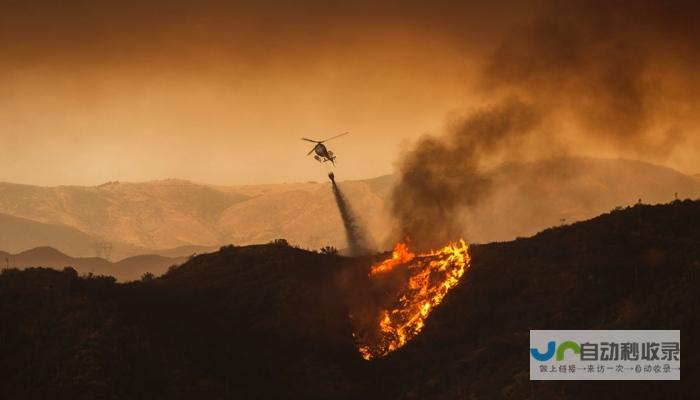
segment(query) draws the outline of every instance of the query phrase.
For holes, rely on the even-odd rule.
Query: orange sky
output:
[[[365,178],[393,172],[394,163],[403,148],[422,134],[441,131],[448,113],[480,106],[489,97],[477,89],[487,55],[497,50],[504,36],[529,21],[541,1],[515,5],[504,1],[496,5],[442,5],[407,2],[397,5],[362,2],[342,6],[317,3],[277,2],[275,7],[242,2],[161,2],[139,1],[95,2],[7,1],[0,8],[0,146],[0,180],[41,185],[76,184],[92,185],[111,180],[138,181],[173,177],[211,183],[230,184],[324,180],[327,168],[304,156],[311,146],[299,137],[321,138],[349,130],[351,134],[328,145],[338,156],[337,175],[342,179]],[[679,168],[692,171],[696,162],[682,152],[664,159]]]
[[[305,155],[310,146],[299,137],[323,138],[347,130],[353,134],[328,145],[338,156],[338,173],[344,179],[370,177],[391,172],[400,144],[425,132],[439,129],[448,110],[466,105],[471,64],[468,55],[436,34],[411,22],[409,16],[391,19],[385,9],[375,18],[355,11],[338,20],[344,10],[316,10],[319,15],[292,7],[280,10],[238,7],[212,3],[209,8],[176,4],[158,7],[140,4],[57,7],[46,4],[44,9],[20,6],[0,17],[5,28],[1,50],[10,56],[1,68],[0,139],[4,149],[0,162],[0,180],[36,184],[97,184],[110,180],[135,181],[173,177],[223,184],[317,180],[325,178],[326,168]]]

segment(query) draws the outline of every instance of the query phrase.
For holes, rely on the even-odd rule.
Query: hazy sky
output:
[[[0,180],[37,184],[97,184],[109,180],[145,180],[172,177],[225,184],[314,180],[325,179],[326,168],[305,155],[311,145],[298,139],[303,136],[320,139],[348,130],[352,134],[328,145],[338,156],[338,174],[342,179],[368,177],[390,173],[401,143],[428,131],[439,129],[448,111],[465,105],[469,96],[470,60],[464,49],[457,48],[420,15],[422,11],[364,7],[345,9],[312,4],[269,7],[211,2],[159,2],[42,2],[20,1],[0,6],[0,52],[2,59],[0,110]]]
[[[503,90],[483,89],[483,68],[503,68],[503,54],[498,52],[512,42],[512,35],[537,20],[548,3],[537,1],[524,4],[470,5],[401,2],[394,5],[354,1],[352,5],[330,5],[325,2],[270,2],[269,6],[248,2],[202,1],[5,1],[0,6],[0,181],[48,185],[69,184],[97,184],[110,180],[138,181],[173,177],[222,184],[325,180],[326,167],[305,156],[311,145],[299,137],[322,138],[349,130],[351,134],[328,145],[338,156],[337,176],[341,179],[364,178],[392,172],[400,151],[425,132],[441,132],[448,115],[475,108]],[[663,161],[686,172],[695,172],[695,158],[682,152],[664,154]],[[520,76],[505,75],[510,86]],[[538,92],[530,85],[517,89]]]

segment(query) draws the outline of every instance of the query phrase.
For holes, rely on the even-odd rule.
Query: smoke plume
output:
[[[366,238],[366,234],[359,223],[357,218],[351,209],[345,197],[336,183],[332,172],[329,176],[331,180],[335,200],[342,219],[349,250],[351,256],[359,256],[369,253],[369,246]]]
[[[700,56],[700,24],[696,23],[700,8],[697,2],[567,2],[545,1],[537,4],[532,19],[506,33],[485,62],[478,90],[486,106],[452,120],[442,136],[425,136],[404,153],[398,164],[399,178],[392,192],[391,209],[397,224],[395,236],[408,237],[419,247],[432,247],[464,235],[467,230],[465,217],[495,189],[484,172],[486,168],[513,161],[547,159],[552,172],[557,169],[557,158],[564,156],[606,156],[636,158],[662,162],[672,157],[682,147],[698,124],[699,103],[696,94],[700,84],[695,72]]]
[[[538,123],[539,115],[534,109],[519,101],[510,100],[491,108],[482,110],[475,113],[455,127],[443,137],[423,137],[414,148],[404,155],[399,167],[400,177],[393,190],[391,200],[392,211],[399,224],[399,235],[408,238],[419,248],[434,247],[462,236],[463,227],[463,212],[467,207],[475,205],[490,189],[489,181],[481,172],[481,159],[488,156],[496,156],[498,152],[517,148]]]

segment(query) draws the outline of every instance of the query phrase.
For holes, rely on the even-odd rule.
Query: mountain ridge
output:
[[[84,275],[88,274],[97,275],[111,276],[120,281],[131,281],[140,279],[144,274],[149,273],[155,276],[163,275],[171,266],[181,264],[186,261],[188,257],[169,257],[153,254],[147,254],[128,257],[114,262],[98,257],[71,257],[54,248],[45,245],[14,254],[0,250],[0,258],[4,267],[25,269],[35,267],[46,267],[59,270],[69,267],[75,269],[77,273]]]
[[[343,228],[328,182],[311,182],[233,186],[207,185],[179,179],[170,179],[142,183],[110,182],[94,187],[73,186],[43,187],[0,183],[0,214],[22,219],[14,230],[9,224],[0,224],[0,248],[14,252],[46,244],[73,256],[99,256],[98,245],[109,245],[115,259],[148,253],[157,253],[184,246],[217,248],[225,244],[247,245],[283,238],[294,244],[314,249],[326,246],[346,247]],[[669,168],[632,160],[576,158],[544,160],[503,165],[483,172],[490,187],[477,202],[455,218],[463,218],[464,236],[472,242],[502,241],[532,234],[548,226],[582,220],[620,206],[635,204],[640,200],[645,203],[661,203],[673,200],[676,192],[680,198],[700,198],[700,181]],[[338,181],[340,186],[377,249],[391,246],[393,222],[390,217],[390,196],[395,176],[387,175],[365,180]],[[21,235],[31,227],[37,235]]]

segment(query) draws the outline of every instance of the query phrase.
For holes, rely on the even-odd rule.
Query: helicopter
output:
[[[325,162],[330,161],[334,166],[336,157],[333,152],[327,149],[323,143],[328,141],[345,135],[350,132],[344,132],[344,133],[319,141],[314,140],[306,138],[300,138],[303,140],[311,142],[316,144],[307,154],[307,156],[315,152],[314,159],[320,162]]]

